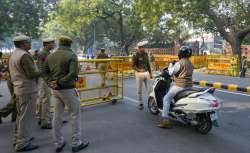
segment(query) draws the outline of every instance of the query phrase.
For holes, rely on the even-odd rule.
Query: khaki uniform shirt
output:
[[[28,94],[37,92],[38,90],[37,83],[38,85],[38,78],[41,74],[36,65],[31,55],[27,52],[21,49],[17,48],[18,49],[15,49],[9,60],[9,68],[11,79],[12,84],[13,82],[14,88],[14,93],[17,95]]]
[[[78,71],[79,73],[78,66],[78,60],[76,54],[69,48],[71,47],[61,46],[56,50],[56,51],[50,54],[44,64],[43,74],[46,81],[56,81],[59,87],[57,90],[64,89],[70,89],[75,88],[75,82],[78,76]]]
[[[133,57],[132,66],[134,70],[138,72],[140,69],[143,69],[149,72],[150,74],[151,72],[151,70],[149,60],[147,53],[139,54],[141,53],[136,53]]]

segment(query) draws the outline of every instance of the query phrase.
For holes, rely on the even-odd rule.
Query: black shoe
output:
[[[14,112],[12,112],[11,118],[11,122],[15,122],[16,120],[16,115],[18,115]]]
[[[40,127],[41,124],[41,120],[38,120],[38,124]]]
[[[16,150],[16,152],[23,152],[35,150],[39,148],[39,146],[33,145],[30,143],[29,144],[24,147],[24,148]]]
[[[77,152],[84,149],[84,148],[88,147],[89,143],[90,142],[87,142],[83,143],[80,145],[76,147],[72,147],[72,152]]]
[[[2,117],[0,115],[0,124],[2,124]]]
[[[65,140],[62,145],[61,146],[61,147],[56,148],[56,153],[60,153],[62,151],[66,144]]]
[[[63,124],[65,124],[69,122],[67,120],[63,120]]]
[[[30,140],[31,141],[35,140],[35,137],[31,137]],[[14,142],[13,145],[14,147],[16,144],[16,142]]]
[[[46,124],[42,126],[41,125],[41,129],[52,129],[52,124],[48,123],[50,124]]]
[[[138,108],[139,110],[143,110],[144,106],[143,108],[143,104],[139,104]]]
[[[16,122],[16,118],[11,118],[11,122]]]
[[[31,137],[30,140],[31,141],[35,140],[35,137]]]

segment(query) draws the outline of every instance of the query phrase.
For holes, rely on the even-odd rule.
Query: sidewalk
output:
[[[219,75],[212,75],[201,72],[194,71],[194,75],[193,77],[195,81],[199,81],[204,80],[210,83],[217,82],[221,82],[221,83],[226,85],[231,84],[235,84],[241,87],[246,87],[250,86],[250,78],[246,78],[234,77]]]

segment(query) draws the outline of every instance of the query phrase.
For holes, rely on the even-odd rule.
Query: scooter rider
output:
[[[173,76],[174,80],[174,82],[172,86],[164,97],[163,101],[163,105],[162,120],[158,126],[158,127],[163,128],[171,128],[171,124],[169,120],[169,111],[172,100],[177,93],[186,88],[188,88],[192,87],[192,81],[193,69],[194,69],[193,65],[189,59],[191,57],[192,53],[192,49],[186,46],[182,46],[180,50],[178,55],[179,59],[179,61],[174,63],[170,63],[168,70],[170,75]]]

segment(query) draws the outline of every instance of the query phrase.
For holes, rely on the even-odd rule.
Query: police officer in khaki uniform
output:
[[[143,108],[142,90],[142,86],[144,82],[145,86],[147,94],[148,94],[148,83],[150,78],[152,78],[151,70],[149,60],[148,54],[146,53],[145,52],[144,43],[138,43],[137,46],[138,46],[138,50],[137,53],[133,56],[132,61],[132,66],[135,71],[136,81],[136,86],[137,94],[139,102],[139,104],[138,109],[142,110]]]
[[[40,89],[39,94],[39,102],[38,100],[39,105],[38,109],[40,117],[39,115],[39,119],[40,127],[42,129],[52,129],[51,121],[51,117],[50,108],[51,104],[50,99],[51,95],[51,91],[47,84],[42,77],[39,80]],[[54,49],[55,43],[54,39],[48,38],[43,40],[43,49],[39,52],[38,57],[38,65],[41,71],[42,71],[43,67],[48,55],[50,54],[50,51]]]
[[[99,62],[98,64],[97,62],[97,67],[101,74],[101,86],[105,86],[106,75],[107,67],[107,62]],[[103,48],[101,48],[101,52],[98,54],[96,58],[99,59],[105,59],[109,58],[107,54],[105,53],[105,49]]]
[[[16,48],[10,58],[9,63],[9,68],[11,79],[12,84],[13,82],[14,89],[14,93],[16,97],[16,106],[18,114],[17,115],[16,129],[15,138],[15,151],[20,152],[34,150],[39,147],[31,144],[31,133],[33,128],[32,126],[35,121],[35,106],[37,97],[38,87],[38,79],[41,74],[33,60],[32,56],[31,56],[28,51],[31,47],[30,37],[24,36],[18,36],[14,38],[14,44]]]
[[[54,110],[53,121],[53,135],[54,143],[56,148],[56,152],[61,152],[63,149],[66,143],[63,137],[62,132],[62,118],[64,110],[64,107],[67,107],[72,127],[72,151],[75,152],[82,150],[88,146],[88,142],[83,142],[81,139],[81,134],[80,99],[77,92],[75,88],[75,82],[78,76],[78,62],[76,54],[71,50],[72,41],[69,37],[63,36],[59,38],[59,48],[55,52],[50,54],[45,62],[43,73],[48,84],[52,89],[52,94],[55,106]]]

